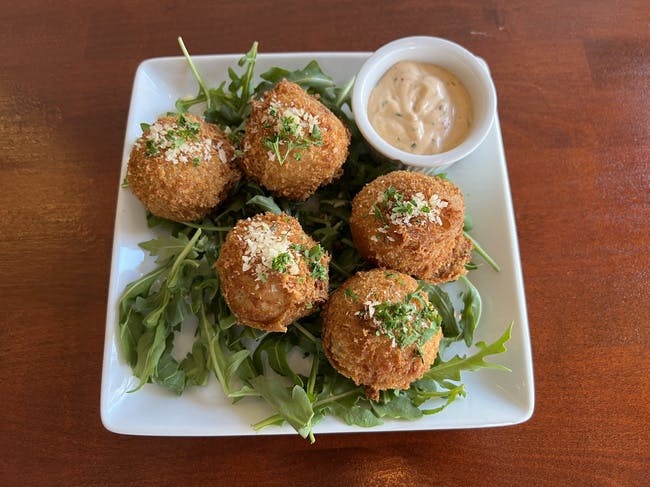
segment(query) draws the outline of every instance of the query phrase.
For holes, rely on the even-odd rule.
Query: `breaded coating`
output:
[[[464,265],[470,261],[472,244],[463,234],[464,214],[465,209],[462,191],[450,181],[416,172],[404,171],[395,171],[379,177],[364,187],[353,199],[350,226],[354,243],[361,255],[368,260],[378,265],[406,273],[434,284],[452,281],[467,273]]]
[[[239,323],[263,330],[285,332],[288,325],[297,319],[312,314],[328,297],[328,268],[330,257],[314,240],[305,233],[297,219],[285,214],[264,213],[239,221],[228,234],[222,246],[216,265],[220,281],[221,292],[227,304]]]
[[[235,150],[231,142],[218,126],[210,124],[191,114],[164,116],[148,127],[136,142],[130,156],[127,172],[127,180],[132,192],[153,215],[180,222],[197,220],[206,216],[225,199],[230,190],[241,177],[241,173],[234,161]]]
[[[373,400],[378,400],[380,391],[388,389],[407,389],[412,382],[422,377],[434,362],[442,336],[438,313],[428,301],[426,293],[418,289],[417,281],[406,274],[380,269],[374,269],[367,272],[360,272],[347,280],[333,293],[323,310],[322,341],[324,352],[331,364],[343,375],[353,380],[356,384],[365,386],[367,396]],[[412,333],[416,333],[423,343],[414,342],[402,348],[401,342]],[[420,328],[415,327],[420,318]]]
[[[252,102],[252,110],[246,125],[242,166],[246,175],[269,190],[275,195],[295,200],[305,200],[320,187],[329,183],[343,174],[341,167],[347,158],[350,139],[350,131],[330,110],[295,83],[283,80],[259,100]]]

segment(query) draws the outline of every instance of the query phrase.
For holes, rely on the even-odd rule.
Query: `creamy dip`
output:
[[[472,123],[472,108],[470,96],[464,86],[454,75],[442,68],[433,64],[410,61],[401,61],[391,67],[380,80],[371,93],[368,104],[368,113],[370,122],[382,138],[399,149],[415,154],[434,154],[449,150],[460,144],[467,135]]]

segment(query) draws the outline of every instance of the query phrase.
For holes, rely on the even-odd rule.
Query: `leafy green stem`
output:
[[[461,384],[449,390],[430,394],[431,397],[438,397],[446,400],[442,405],[435,408],[427,409],[422,409],[422,414],[427,415],[437,414],[443,410],[458,398],[465,395],[464,385]]]
[[[317,338],[299,323],[297,321],[293,322],[293,326],[298,330],[309,340],[315,344],[319,343],[318,342]]]
[[[182,224],[190,228],[199,229],[204,231],[217,232],[222,232],[227,233],[233,228],[230,226],[218,226],[203,224],[199,224],[191,222],[185,222]]]
[[[312,362],[309,379],[308,379],[306,392],[310,398],[315,398],[314,393],[316,382],[316,380],[319,368],[319,357],[317,349],[312,355]]]
[[[232,398],[255,397],[261,397],[261,394],[254,390],[246,386],[241,389],[240,390],[231,392],[228,396],[228,397]]]
[[[173,264],[167,279],[167,287],[171,288],[175,287],[179,274],[179,270],[183,264],[183,262],[189,253],[193,250],[196,243],[202,232],[199,227],[195,232],[193,236],[183,250],[179,254],[176,258]]]
[[[341,399],[360,393],[360,388],[356,388],[350,390],[343,393],[332,395],[314,402],[313,407],[316,408],[323,406],[329,403],[338,401]]]
[[[202,77],[195,66],[192,59],[189,54],[184,43],[183,39],[179,35],[178,42],[182,52],[187,61],[192,72],[199,85],[201,92],[204,94],[208,112],[212,108],[211,101],[207,87]]]
[[[239,113],[243,115],[244,108],[248,103],[252,93],[251,90],[251,82],[253,77],[256,60],[258,46],[258,42],[256,40],[246,55],[239,60],[238,65],[241,66],[248,62],[247,68],[242,78],[242,93],[239,102]]]
[[[443,380],[460,380],[461,375],[461,371],[474,371],[483,368],[488,368],[506,371],[511,371],[507,367],[497,364],[485,362],[485,357],[507,351],[505,344],[509,341],[514,323],[511,323],[502,335],[496,341],[489,345],[482,341],[475,344],[479,350],[473,355],[464,357],[456,355],[451,359],[433,366],[424,376],[426,379],[430,379],[438,381]]]
[[[462,325],[463,333],[463,337],[468,348],[472,345],[473,341],[474,332],[480,321],[482,310],[482,301],[478,290],[469,280],[466,276],[460,276],[460,280],[466,286],[467,290],[464,294],[463,299],[464,306],[461,312],[460,320]]]
[[[500,272],[500,267],[489,255],[483,248],[476,239],[469,235],[469,233],[465,231],[464,233],[465,237],[469,239],[473,246],[475,251],[492,267],[495,271]]]
[[[356,76],[353,76],[341,89],[336,98],[334,102],[334,105],[339,108],[348,100],[350,94],[355,82]]]
[[[267,418],[252,425],[252,427],[256,432],[268,426],[280,424],[284,421],[284,417],[279,414],[275,414]]]
[[[199,320],[201,331],[206,341],[208,351],[213,370],[222,388],[225,395],[228,396],[230,392],[226,382],[225,377],[221,369],[218,365],[218,360],[214,348],[216,344],[218,347],[218,337],[214,330],[210,324],[206,315],[204,306],[201,304],[199,312]]]

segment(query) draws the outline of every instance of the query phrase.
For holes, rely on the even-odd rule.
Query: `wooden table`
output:
[[[233,2],[176,9],[173,2],[43,2],[5,2],[0,17],[0,317],[1,409],[0,424],[0,485],[217,484],[338,485],[646,485],[650,464],[649,415],[650,201],[650,7],[647,1],[459,1],[445,5],[419,0],[396,2]],[[499,95],[499,109],[520,243],[535,366],[536,408],[532,419],[518,426],[477,430],[321,435],[313,446],[298,437],[172,438],[119,436],[103,429],[99,413],[100,376],[114,218],[125,125],[135,67],[145,58],[178,54],[176,36],[181,33],[196,54],[241,53],[257,38],[264,52],[373,50],[392,39],[417,34],[442,36],[462,44],[489,62]]]

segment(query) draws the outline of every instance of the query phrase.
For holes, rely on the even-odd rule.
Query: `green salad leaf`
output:
[[[352,135],[349,156],[340,179],[322,188],[303,203],[273,197],[252,181],[241,181],[215,213],[199,222],[176,223],[147,214],[147,225],[160,229],[161,236],[139,244],[149,254],[156,268],[125,287],[118,304],[120,345],[123,355],[139,382],[134,391],[152,382],[178,395],[190,387],[205,386],[214,375],[226,396],[234,402],[255,398],[268,404],[270,415],[252,426],[256,429],[288,423],[304,438],[314,441],[314,426],[328,414],[354,426],[374,427],[388,420],[416,420],[424,415],[439,413],[466,394],[461,373],[487,368],[507,370],[504,366],[485,361],[488,356],[505,352],[513,324],[493,343],[473,342],[481,315],[481,299],[478,289],[464,276],[459,282],[463,287],[460,305],[455,305],[447,287],[419,283],[439,317],[444,337],[439,355],[430,370],[407,390],[382,391],[379,401],[370,401],[362,388],[338,373],[326,359],[321,346],[321,322],[319,312],[297,321],[284,334],[263,332],[239,325],[222,298],[214,266],[227,232],[239,221],[262,211],[290,214],[298,218],[303,228],[320,243],[314,247],[300,249],[317,279],[325,276],[320,260],[324,249],[331,255],[329,278],[331,291],[356,272],[371,267],[354,248],[349,226],[352,198],[368,182],[399,167],[392,161],[376,161],[348,114],[353,79],[339,87],[314,60],[295,72],[277,66],[259,75],[261,81],[253,87],[257,43],[236,63],[240,71],[228,69],[228,79],[213,89],[207,85],[179,37],[180,47],[199,86],[196,97],[176,101],[176,108],[181,114],[198,104],[203,107],[205,120],[218,124],[229,133],[236,144],[241,140],[252,97],[259,97],[283,78],[296,82],[328,107],[348,125]],[[176,359],[175,338],[189,322],[197,325],[190,353]],[[447,348],[460,341],[474,354],[446,356]],[[473,238],[474,248],[495,270],[499,268]],[[464,228],[467,236],[473,223],[467,217]]]
[[[496,341],[489,345],[482,341],[475,344],[479,351],[472,355],[466,356],[456,355],[445,362],[439,357],[429,371],[425,373],[424,379],[433,380],[443,384],[446,381],[461,381],[461,371],[475,371],[483,368],[487,368],[505,371],[511,370],[499,364],[489,363],[484,360],[487,356],[507,352],[506,345],[511,336],[513,324],[511,323],[502,335]]]
[[[193,106],[201,103],[205,103],[204,117],[208,122],[217,124],[230,133],[234,140],[238,140],[243,133],[245,120],[250,112],[250,102],[253,92],[251,86],[257,54],[257,41],[253,44],[251,48],[238,62],[238,66],[244,68],[243,73],[239,76],[232,67],[228,69],[230,83],[222,82],[217,88],[208,88],[202,76],[195,66],[182,40],[179,36],[178,42],[192,72],[196,79],[199,86],[199,92],[195,97],[187,99],[179,99],[176,103],[176,110],[180,113],[185,113]]]
[[[460,320],[462,331],[462,336],[467,347],[471,346],[474,340],[473,341],[474,332],[479,323],[482,309],[482,303],[480,295],[477,288],[464,276],[461,276],[460,280],[464,283],[467,288],[463,298],[463,303],[464,305],[460,316]]]
[[[304,438],[309,438],[313,441],[312,419],[314,418],[314,412],[312,403],[304,389],[298,385],[294,385],[292,388],[286,386],[279,380],[275,378],[263,375],[260,375],[250,380],[252,386],[267,402],[273,409],[277,411],[282,420],[286,421]],[[266,421],[253,426],[256,430],[266,426]]]

